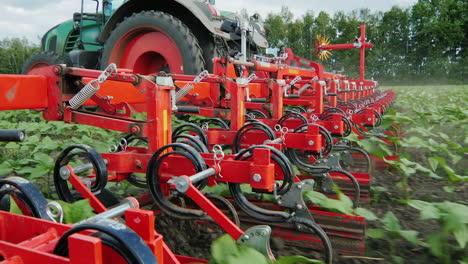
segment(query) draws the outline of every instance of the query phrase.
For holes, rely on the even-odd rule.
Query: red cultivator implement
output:
[[[0,110],[23,109],[41,109],[46,120],[94,126],[128,134],[112,152],[99,154],[90,146],[78,145],[68,147],[57,158],[54,171],[54,184],[60,199],[71,203],[86,197],[99,216],[74,226],[52,223],[44,212],[47,202],[24,207],[39,212],[31,215],[45,220],[2,213],[2,245],[0,251],[5,263],[113,263],[123,262],[146,263],[182,263],[201,261],[173,254],[154,229],[154,215],[150,212],[129,208],[154,202],[157,209],[177,218],[214,221],[237,241],[254,247],[266,256],[273,258],[268,242],[270,234],[289,240],[292,245],[321,250],[326,263],[332,263],[333,253],[363,255],[365,219],[358,216],[327,212],[305,203],[302,192],[317,190],[334,197],[333,182],[352,199],[355,206],[369,198],[371,160],[367,153],[346,143],[344,138],[353,131],[363,138],[369,127],[378,125],[385,110],[393,102],[394,94],[390,91],[380,92],[373,81],[348,79],[341,75],[325,73],[320,64],[295,57],[289,49],[285,56],[272,59],[258,57],[251,61],[239,61],[227,57],[214,59],[214,74],[204,72],[198,76],[162,73],[148,76],[137,75],[118,69],[112,64],[103,72],[59,65],[35,69],[28,76],[0,75]],[[123,179],[150,191],[131,202],[107,209],[113,202],[105,188],[108,182],[119,182]],[[15,178],[3,180],[7,191],[20,204],[29,205],[21,194],[23,182]],[[173,113],[204,116],[199,126],[190,122],[172,129],[171,118]],[[208,195],[202,191],[205,186],[225,185],[231,196]],[[12,232],[5,227],[19,221],[26,228],[20,232]],[[124,213],[126,225],[135,231],[110,220]],[[191,204],[186,206],[175,201],[179,197],[190,198]],[[135,119],[135,109],[146,112],[146,119]],[[272,195],[273,203],[257,198],[264,194]],[[236,220],[248,226],[256,225],[244,231]],[[146,243],[131,243],[138,235]],[[132,146],[133,141],[142,141],[146,146]],[[362,41],[361,49],[362,55],[367,44]],[[139,178],[136,174],[146,174],[146,178]],[[301,172],[295,174],[293,165]],[[251,189],[246,193],[244,185]]]

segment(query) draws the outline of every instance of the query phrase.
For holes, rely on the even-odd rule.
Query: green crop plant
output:
[[[394,263],[404,263],[404,259],[398,255],[397,246],[398,239],[403,238],[413,244],[418,245],[426,245],[418,239],[418,232],[414,230],[403,230],[401,226],[400,222],[393,212],[390,211],[385,214],[383,218],[379,219],[380,223],[382,224],[382,228],[370,229],[366,231],[366,235],[371,238],[378,239],[384,239],[388,241],[390,257]]]
[[[271,260],[255,249],[245,245],[237,243],[234,239],[227,234],[225,234],[213,242],[211,246],[211,257],[210,264],[243,264],[247,263],[266,264],[285,264],[304,263],[323,264],[322,261],[311,259],[301,256],[288,256],[280,257],[275,260]]]
[[[468,206],[462,204],[445,201],[440,203],[430,203],[418,200],[408,200],[408,205],[420,211],[420,220],[436,220],[440,226],[439,232],[432,233],[426,236],[426,243],[424,245],[430,248],[432,254],[438,258],[440,262],[446,264],[459,262],[460,263],[465,263],[468,259]]]

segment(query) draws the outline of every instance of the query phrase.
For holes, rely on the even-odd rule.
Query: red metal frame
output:
[[[0,76],[0,95],[5,97],[6,103],[0,106],[0,110],[21,109],[41,109],[46,120],[89,125],[122,132],[148,138],[148,147],[129,147],[116,153],[106,153],[101,156],[108,161],[109,181],[121,181],[127,179],[134,172],[145,173],[152,153],[171,142],[171,119],[172,113],[171,94],[175,89],[172,80],[180,85],[193,81],[193,76],[174,74],[167,76],[141,76],[120,72],[109,77],[109,81],[102,85],[101,89],[86,102],[85,106],[100,106],[97,111],[72,110],[66,103],[91,80],[98,78],[101,72],[87,69],[58,66],[33,69],[33,76]],[[375,112],[382,114],[383,108],[390,105],[396,95],[390,91],[376,93],[376,82],[364,80],[364,51],[373,45],[365,41],[365,26],[363,26],[358,44],[321,45],[321,49],[361,48],[360,80],[346,79],[344,75],[325,73],[322,65],[294,56],[291,50],[286,49],[287,56],[286,65],[254,60],[248,63],[258,78],[248,83],[238,77],[235,70],[236,62],[225,58],[214,58],[214,73],[200,83],[184,99],[188,105],[200,107],[200,115],[231,120],[230,129],[210,129],[206,132],[211,144],[231,144],[236,133],[245,124],[245,113],[248,108],[272,113],[272,118],[261,120],[272,128],[283,115],[285,106],[305,106],[309,112],[302,114],[308,119],[315,115],[319,116],[328,107],[338,107],[348,113],[353,123],[366,133],[364,125],[371,126],[377,122]],[[84,263],[83,255],[78,254],[77,249],[88,250],[92,260],[85,263],[102,263],[102,247],[99,239],[80,235],[72,236],[70,243],[70,260],[50,255],[51,244],[70,226],[47,223],[41,220],[23,220],[31,222],[31,229],[52,225],[51,229],[40,232],[30,232],[39,235],[26,241],[25,237],[17,236],[18,241],[5,242],[5,261],[0,263],[17,263],[16,256],[33,257],[45,263]],[[226,155],[221,162],[223,176],[210,177],[209,184],[214,185],[220,182],[227,182],[249,184],[256,189],[273,192],[276,180],[283,180],[282,176],[270,160],[270,149],[255,149],[252,160],[239,161],[232,155]],[[161,263],[185,263],[190,258],[174,256],[154,230],[154,216],[138,211],[129,210],[127,222],[146,241]],[[319,153],[326,143],[315,124],[309,124],[306,133],[275,133],[277,137],[284,137],[282,144],[271,144],[280,149],[284,147]],[[239,238],[244,232],[235,225],[197,189],[190,183],[187,194],[235,239]],[[166,158],[159,174],[161,184],[166,191],[175,187],[168,181],[175,176],[185,177],[194,174],[191,163],[179,155]],[[69,181],[82,196],[89,199],[96,212],[102,212],[107,209],[87,188],[73,172],[72,167],[67,167],[70,172]],[[344,134],[344,123],[338,116],[328,121],[319,120],[315,122],[336,134]],[[246,145],[263,144],[261,133],[253,132],[245,136],[243,141]],[[134,119],[131,115],[135,106],[148,112],[145,120]],[[211,154],[201,154],[208,167],[217,168],[217,162]],[[362,240],[363,234],[358,232],[357,236],[336,230],[335,235]],[[282,234],[296,241],[304,240],[315,241],[299,234]],[[369,184],[369,174],[353,174],[363,184]],[[286,120],[284,126],[297,127],[303,123],[298,119]],[[342,216],[309,208],[320,216],[327,215],[331,218]],[[139,217],[145,221],[138,225],[128,221]],[[365,220],[353,218],[360,227],[364,226]],[[11,215],[1,213],[0,219],[10,219]],[[252,179],[256,173],[262,176],[258,182]],[[248,71],[244,67],[241,78],[245,78]],[[293,63],[308,68],[299,68],[288,65]],[[2,243],[9,239],[8,235],[2,235]],[[67,76],[73,76],[76,81],[72,84]],[[30,88],[34,83],[35,89],[32,97]],[[359,130],[353,127],[354,132],[363,137]],[[353,252],[362,252],[363,244],[359,241],[361,249]],[[265,102],[248,98],[262,98]],[[367,199],[368,192],[361,197]]]
[[[27,216],[0,211],[0,254],[3,259],[0,264],[14,264],[18,263],[25,264],[41,263],[56,264],[93,264],[120,263],[119,257],[111,252],[105,251],[99,238],[88,236],[90,232],[86,231],[70,236],[69,241],[69,257],[63,257],[52,254],[53,249],[61,236],[74,225],[62,224]],[[190,263],[207,263],[207,261],[173,254],[164,242],[162,236],[154,230],[155,222],[154,212],[138,209],[130,209],[125,212],[126,225],[140,236],[154,254],[159,263],[175,264]],[[13,226],[17,226],[21,223],[21,228],[10,228]]]

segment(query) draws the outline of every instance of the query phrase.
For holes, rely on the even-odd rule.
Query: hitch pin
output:
[[[47,216],[55,223],[63,223],[63,219],[64,215],[63,213],[63,209],[59,203],[55,201],[52,201],[47,204],[45,209],[46,211]]]
[[[278,144],[285,143],[285,136],[289,131],[290,130],[286,127],[282,127],[278,124],[276,124],[274,128],[276,130],[274,131],[280,132],[280,137],[277,138],[272,140],[267,140],[262,144]]]
[[[224,159],[225,155],[221,146],[219,145],[214,145],[213,148],[213,157],[215,161],[214,167],[215,166],[217,171],[216,173],[220,178],[224,177],[221,175],[221,171],[222,169],[220,165],[221,161]]]

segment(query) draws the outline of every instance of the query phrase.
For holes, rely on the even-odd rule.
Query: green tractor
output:
[[[35,68],[58,64],[95,69],[104,69],[109,63],[116,63],[119,68],[132,69],[134,73],[149,74],[165,71],[174,73],[196,75],[205,69],[212,71],[213,66],[212,59],[216,56],[235,56],[247,59],[256,54],[260,54],[268,44],[264,36],[265,32],[259,23],[251,22],[232,13],[219,13],[213,6],[214,0],[205,1],[197,0],[103,0],[101,5],[100,0],[81,0],[81,12],[73,14],[73,18],[50,29],[41,40],[41,52],[28,58],[23,67],[23,73],[26,74]],[[85,1],[96,1],[96,9],[89,13],[84,11]]]

